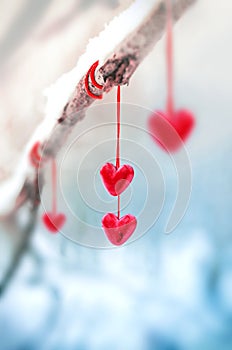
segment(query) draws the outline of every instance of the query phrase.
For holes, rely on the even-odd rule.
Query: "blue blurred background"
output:
[[[158,149],[149,137],[136,141],[144,143],[165,174],[166,189],[164,206],[158,220],[146,234],[134,242],[118,249],[93,249],[73,243],[63,235],[53,236],[46,231],[39,220],[30,242],[6,291],[0,298],[0,350],[207,350],[232,350],[232,244],[231,199],[232,193],[231,136],[232,132],[231,113],[232,70],[231,25],[232,5],[228,0],[200,0],[175,27],[175,100],[178,108],[185,106],[194,112],[197,122],[194,132],[186,146],[192,171],[192,187],[190,201],[185,215],[174,231],[168,235],[163,233],[176,193],[176,177],[173,165],[168,156]],[[1,71],[4,83],[1,88],[1,128],[9,121],[13,125],[8,136],[7,129],[3,129],[7,139],[2,146],[4,150],[11,149],[12,161],[17,159],[21,146],[25,144],[37,124],[42,120],[44,104],[41,91],[56,78],[72,67],[85,47],[87,40],[104,28],[104,24],[132,2],[108,1],[68,1],[32,2],[11,0],[1,2],[3,21],[0,38],[1,58]],[[148,110],[161,109],[165,104],[165,79],[164,40],[161,40],[137,70],[128,87],[123,89],[123,100]],[[11,253],[15,238],[1,227],[1,278],[11,259]],[[77,145],[77,164],[83,159],[78,154],[85,154],[86,150],[94,146],[95,138]],[[2,155],[2,182],[11,169],[11,161],[7,162]],[[91,126],[91,118],[86,118],[74,129],[74,134]],[[72,191],[71,175],[67,170],[65,177],[66,191]],[[115,102],[115,90],[104,98],[106,103]],[[133,202],[133,210],[139,211],[143,202]],[[87,218],[92,215],[91,209],[80,208]],[[28,120],[24,132],[19,131],[24,120]],[[75,221],[70,220],[69,229],[75,231]],[[79,34],[77,47],[73,44],[75,36]],[[18,89],[24,79],[25,89]],[[72,198],[74,207],[79,199]],[[70,45],[62,46],[70,38]],[[49,60],[55,62],[52,66],[48,65]],[[106,117],[101,115],[101,121],[106,121]],[[114,114],[107,120],[114,120]],[[36,63],[38,72],[34,72]]]

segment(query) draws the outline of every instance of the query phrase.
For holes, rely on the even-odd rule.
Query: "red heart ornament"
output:
[[[100,172],[103,182],[106,188],[111,195],[116,196],[120,195],[129,185],[131,182],[134,176],[134,169],[129,165],[124,165],[118,168],[118,169],[111,163],[107,163],[101,168]]]
[[[59,231],[62,227],[64,224],[66,220],[66,216],[62,213],[58,214],[49,213],[45,213],[42,218],[43,221],[45,225],[49,231],[55,233]]]
[[[137,225],[137,221],[135,217],[133,215],[129,214],[126,215],[119,219],[116,215],[112,213],[108,213],[103,217],[102,222],[102,226],[110,242],[115,245],[119,246],[125,243],[131,236],[135,230]]]
[[[195,120],[193,114],[189,111],[185,109],[182,109],[175,112],[170,116],[161,111],[156,111],[148,120],[148,125],[149,131],[155,142],[159,144],[163,149],[167,151],[174,152],[178,150],[182,146],[182,142],[186,140],[190,134],[195,124]]]

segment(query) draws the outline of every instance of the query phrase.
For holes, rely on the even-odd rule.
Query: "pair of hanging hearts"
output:
[[[110,242],[115,245],[121,245],[127,241],[133,233],[137,224],[136,218],[132,215],[128,214],[119,219],[114,213],[107,213],[102,220],[102,226]],[[129,165],[123,165],[117,169],[112,163],[106,163],[102,168],[100,172],[105,187],[112,196],[118,196],[125,191],[131,182],[134,176],[134,169]],[[45,226],[51,233],[58,233],[65,223],[66,219],[65,214],[56,212],[56,210],[52,210],[51,212],[43,213],[42,219]],[[40,150],[41,146],[39,142],[36,142],[30,152],[29,156],[31,163],[34,167],[38,168],[41,161],[41,157]],[[52,180],[56,183],[56,178]]]
[[[112,213],[107,213],[102,220],[102,226],[107,237],[111,243],[118,246],[124,244],[131,236],[135,230],[137,223],[135,216],[128,214],[120,218]],[[125,191],[131,182],[134,176],[134,169],[130,165],[126,164],[118,168],[111,163],[107,163],[101,168],[100,173],[101,177],[104,184],[109,193],[113,196],[118,196]]]
[[[128,214],[119,219],[114,213],[108,213],[103,217],[102,221],[102,225],[105,232],[110,242],[115,245],[121,245],[125,243],[130,237],[133,233],[135,229],[137,224],[137,220],[132,214]],[[103,182],[105,186],[109,193],[113,196],[118,196],[124,192],[131,182],[134,176],[134,172],[133,168],[129,165],[124,165],[117,169],[112,163],[106,163],[102,168],[100,172]],[[43,221],[45,225],[49,231],[55,233],[59,231],[66,221],[66,216],[62,213],[56,213],[51,212],[43,214]]]

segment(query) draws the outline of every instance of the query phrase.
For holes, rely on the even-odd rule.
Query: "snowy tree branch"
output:
[[[94,54],[93,45],[87,48],[87,53],[82,56],[78,62],[76,67],[70,74],[66,74],[63,80],[61,79],[48,97],[51,103],[56,104],[63,103],[63,110],[58,106],[51,108],[48,106],[45,120],[32,138],[27,147],[19,174],[14,177],[13,195],[6,211],[0,209],[1,218],[6,222],[15,217],[22,206],[28,205],[28,220],[27,225],[23,227],[22,241],[16,249],[12,264],[6,273],[0,287],[0,293],[3,291],[14,271],[21,255],[26,247],[31,232],[33,228],[37,210],[40,202],[38,182],[38,173],[31,165],[28,160],[28,154],[32,145],[36,141],[40,141],[42,146],[46,144],[46,146],[43,157],[50,158],[55,157],[59,150],[65,143],[67,137],[76,123],[84,117],[86,109],[96,100],[87,94],[84,83],[85,75],[89,66],[97,59],[103,62],[98,70],[97,77],[98,82],[103,85],[103,91],[99,90],[90,83],[90,89],[94,94],[98,95],[103,92],[107,93],[115,86],[128,84],[131,77],[136,69],[150,51],[161,37],[165,30],[166,20],[166,0],[150,0],[145,7],[144,3],[145,10],[139,13],[140,9],[134,5],[113,21],[98,38],[95,46],[105,40],[104,35],[108,34],[109,38],[108,50],[102,50]],[[177,21],[182,15],[196,0],[175,0],[173,3],[173,21]],[[132,17],[131,27],[127,23],[134,11],[141,17],[138,21]],[[67,98],[66,94],[72,92],[74,86],[74,91],[66,104],[62,101]],[[117,34],[117,28],[126,26],[123,34]],[[62,96],[60,103],[57,93],[62,86],[60,93]],[[76,87],[74,82],[79,76],[79,81]],[[43,172],[42,166],[39,170],[41,176]],[[109,46],[113,40],[114,47]],[[137,2],[142,5],[142,0]]]

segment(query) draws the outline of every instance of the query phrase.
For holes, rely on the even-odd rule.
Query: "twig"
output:
[[[166,0],[159,0],[149,15],[136,30],[123,40],[113,53],[100,68],[98,78],[104,85],[103,90],[106,94],[115,86],[128,84],[132,74],[161,37],[164,32],[166,23],[166,8],[165,4]],[[74,125],[84,117],[86,110],[95,100],[86,93],[83,76],[76,87],[72,97],[65,106],[60,116],[55,122],[52,130],[46,141],[46,146],[43,156],[47,158],[55,157],[61,147],[65,142]],[[13,261],[0,286],[0,294],[2,293],[10,279],[17,265],[20,258],[28,243],[27,243],[33,228],[37,210],[39,205],[38,188],[35,191],[35,181],[38,185],[38,181],[29,176],[25,180],[20,192],[15,202],[15,205],[8,217],[8,219],[18,211],[20,207],[27,203],[31,204],[32,209],[29,214],[30,218],[24,234],[20,246],[16,249]],[[196,0],[175,0],[173,3],[173,22],[178,20],[182,15]],[[103,92],[90,84],[91,90],[94,94],[99,94]],[[40,177],[44,171],[40,169]],[[38,179],[38,172],[35,177]],[[42,188],[40,183],[40,189]]]
[[[21,257],[28,246],[30,237],[32,233],[36,223],[37,213],[40,202],[39,188],[38,177],[38,173],[33,184],[33,187],[29,191],[31,197],[32,195],[33,200],[29,206],[28,211],[28,221],[23,226],[18,234],[21,234],[20,241],[14,253],[11,263],[6,272],[1,282],[0,287],[0,295],[3,294],[10,280],[18,266],[18,264],[20,261]],[[15,231],[17,231],[16,227],[17,223],[17,214],[21,213],[17,210],[7,219],[11,221],[11,227],[15,225]],[[18,230],[19,232],[19,228],[17,226]],[[24,187],[28,188],[29,186]]]

